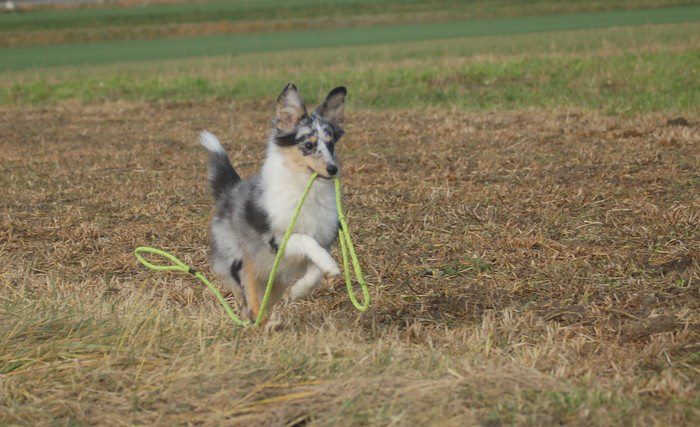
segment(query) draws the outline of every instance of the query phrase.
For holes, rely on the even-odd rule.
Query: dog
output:
[[[215,211],[211,224],[211,263],[213,271],[224,279],[238,299],[245,303],[244,315],[251,321],[257,318],[269,275],[281,241],[289,225],[294,210],[311,175],[316,172],[320,178],[315,181],[301,210],[282,259],[269,301],[269,313],[288,289],[292,301],[308,296],[321,282],[323,274],[337,275],[341,272],[329,252],[337,237],[339,224],[332,178],[340,173],[335,148],[344,133],[343,124],[346,88],[341,86],[330,91],[325,101],[309,115],[296,85],[289,82],[278,97],[273,120],[273,127],[267,142],[267,154],[260,172],[245,180],[235,171],[224,148],[215,136],[205,131],[200,134],[200,143],[209,152],[208,171],[209,186],[215,202]]]

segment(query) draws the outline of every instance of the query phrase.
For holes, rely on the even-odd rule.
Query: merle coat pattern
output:
[[[209,184],[215,200],[215,213],[211,225],[212,246],[211,257],[213,270],[225,279],[238,298],[245,302],[247,315],[251,320],[257,317],[265,287],[278,247],[311,173],[316,172],[321,177],[314,184],[301,211],[280,265],[270,301],[270,310],[288,288],[293,300],[305,297],[320,284],[324,272],[336,276],[340,270],[328,251],[337,237],[338,221],[332,177],[340,172],[335,153],[335,145],[343,134],[344,101],[347,91],[343,86],[333,89],[322,104],[309,116],[296,86],[290,83],[284,89],[277,99],[272,131],[268,140],[266,158],[260,171],[245,181],[236,173],[223,147],[215,136],[207,132],[201,132],[200,142],[209,152]]]

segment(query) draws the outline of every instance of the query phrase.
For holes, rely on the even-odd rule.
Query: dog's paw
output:
[[[270,334],[281,330],[284,325],[284,321],[283,316],[276,312],[270,316],[270,317],[265,324],[264,328],[265,334]]]
[[[341,272],[337,264],[334,264],[334,268],[333,269],[328,271],[328,275],[329,274],[333,276],[339,276]]]
[[[340,274],[340,270],[336,262],[329,256],[328,258],[323,260],[322,265],[319,265],[319,267],[323,272],[332,276],[337,276]]]
[[[305,297],[308,293],[305,287],[301,286],[297,283],[290,289],[290,300],[292,301],[296,301]]]
[[[324,253],[323,256],[319,256],[315,261],[315,263],[323,272],[332,276],[336,276],[340,274],[340,269],[331,255],[327,253]]]
[[[297,301],[306,297],[314,290],[316,286],[307,283],[300,280],[291,287],[290,292],[290,299],[292,302]]]

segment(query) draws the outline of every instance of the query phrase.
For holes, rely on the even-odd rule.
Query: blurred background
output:
[[[324,90],[341,82],[352,89],[352,101],[358,106],[384,108],[398,107],[453,106],[466,109],[574,106],[590,107],[611,112],[641,112],[683,110],[698,104],[697,92],[681,88],[697,88],[699,9],[696,2],[672,0],[555,1],[349,0],[170,1],[104,1],[21,0],[4,2],[0,19],[0,103],[31,103],[70,99],[87,101],[111,99],[255,99],[273,96],[286,80],[299,83],[307,96],[317,99]]]

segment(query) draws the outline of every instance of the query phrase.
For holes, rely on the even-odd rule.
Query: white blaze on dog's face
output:
[[[347,93],[345,87],[337,87],[330,92],[324,102],[309,116],[307,112],[303,101],[295,85],[289,83],[278,97],[276,109],[275,120],[274,140],[289,167],[299,171],[316,172],[323,178],[330,178],[338,173],[339,168],[334,153],[336,143],[344,133],[342,129],[345,97]]]

